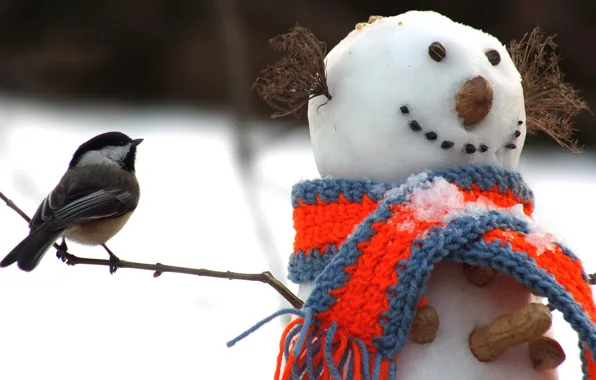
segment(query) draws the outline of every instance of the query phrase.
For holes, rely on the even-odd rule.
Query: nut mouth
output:
[[[493,101],[493,89],[489,82],[482,76],[478,76],[465,82],[460,88],[456,96],[456,105],[455,109],[462,122],[465,129],[470,130],[484,119],[489,113],[492,107]]]

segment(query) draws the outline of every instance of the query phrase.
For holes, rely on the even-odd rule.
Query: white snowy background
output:
[[[69,107],[3,99],[0,103],[0,190],[31,215],[43,197],[55,186],[78,145],[92,136],[113,129],[146,139],[138,150],[137,173],[143,194],[137,211],[123,231],[110,242],[111,249],[124,260],[246,272],[270,271],[285,281],[287,256],[292,251],[293,233],[290,198],[290,187],[297,181],[318,176],[309,145],[307,128],[273,141],[257,125],[252,136],[257,147],[255,187],[276,254],[269,256],[259,241],[234,159],[232,120],[224,114],[174,109],[132,110],[116,108]],[[224,344],[257,321],[288,304],[265,284],[165,274],[155,280],[150,272],[122,269],[111,277],[106,267],[66,266],[50,251],[35,272],[25,273],[13,267],[0,271],[0,379],[16,380],[49,378],[72,379],[272,379],[282,322],[274,321],[231,349]],[[550,231],[561,237],[583,259],[588,271],[596,271],[594,236],[596,232],[596,157],[589,152],[575,156],[562,149],[545,152],[526,150],[520,170],[537,195],[537,216]],[[560,369],[560,379],[581,379],[576,335],[556,312],[556,336],[569,356]],[[27,234],[27,225],[15,212],[0,204],[0,257],[4,255]],[[102,248],[87,248],[71,244],[71,252],[80,256],[106,258]]]

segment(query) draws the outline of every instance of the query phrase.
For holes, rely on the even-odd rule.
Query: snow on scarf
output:
[[[406,343],[417,308],[423,304],[423,292],[434,265],[441,261],[448,260],[489,267],[511,276],[548,300],[556,307],[579,335],[584,375],[584,379],[596,380],[596,309],[589,284],[580,260],[552,236],[542,232],[532,219],[533,194],[517,172],[484,165],[470,165],[414,175],[402,186],[363,180],[323,179],[298,183],[293,187],[294,224],[296,229],[295,250],[290,259],[289,274],[291,280],[298,283],[315,282],[314,289],[301,310],[282,309],[227,344],[231,346],[277,316],[290,313],[299,316],[286,327],[282,336],[275,379],[391,379],[397,367],[398,355]]]

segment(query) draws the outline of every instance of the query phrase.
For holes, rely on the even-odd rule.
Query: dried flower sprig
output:
[[[287,54],[277,63],[264,69],[253,85],[253,89],[257,92],[259,96],[279,112],[272,114],[273,118],[285,116],[291,114],[299,116],[298,112],[313,98],[319,96],[324,96],[330,101],[332,97],[327,86],[325,63],[326,44],[318,40],[311,31],[297,25],[288,33],[272,38],[269,42],[270,46],[277,51],[283,52]]]
[[[576,153],[580,150],[573,136],[575,130],[573,126],[573,118],[581,112],[588,109],[586,102],[582,100],[577,90],[565,80],[564,76],[559,67],[560,56],[555,52],[557,46],[554,41],[554,36],[546,36],[540,28],[535,28],[531,33],[527,34],[519,41],[511,41],[509,48],[511,57],[522,77],[522,85],[524,90],[527,130],[531,134],[541,131],[547,134],[561,145],[570,149]]]

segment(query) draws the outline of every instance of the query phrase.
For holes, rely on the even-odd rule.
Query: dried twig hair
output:
[[[312,98],[323,95],[329,100],[332,98],[327,86],[325,65],[324,60],[326,52],[326,44],[317,39],[311,31],[297,25],[288,33],[272,38],[269,42],[270,46],[275,50],[288,53],[279,62],[264,69],[253,85],[253,89],[257,91],[258,95],[272,107],[278,111],[271,116],[274,118],[293,114],[298,117],[298,111]]]
[[[509,48],[512,59],[521,75],[525,99],[526,119],[528,133],[545,132],[561,145],[570,149],[575,152],[579,151],[577,141],[573,139],[574,128],[572,118],[584,110],[588,110],[586,102],[581,99],[577,90],[564,80],[564,76],[558,65],[560,58],[554,51],[557,46],[553,41],[555,36],[545,36],[541,28],[535,28],[530,34],[526,34],[520,41],[512,41]]]

